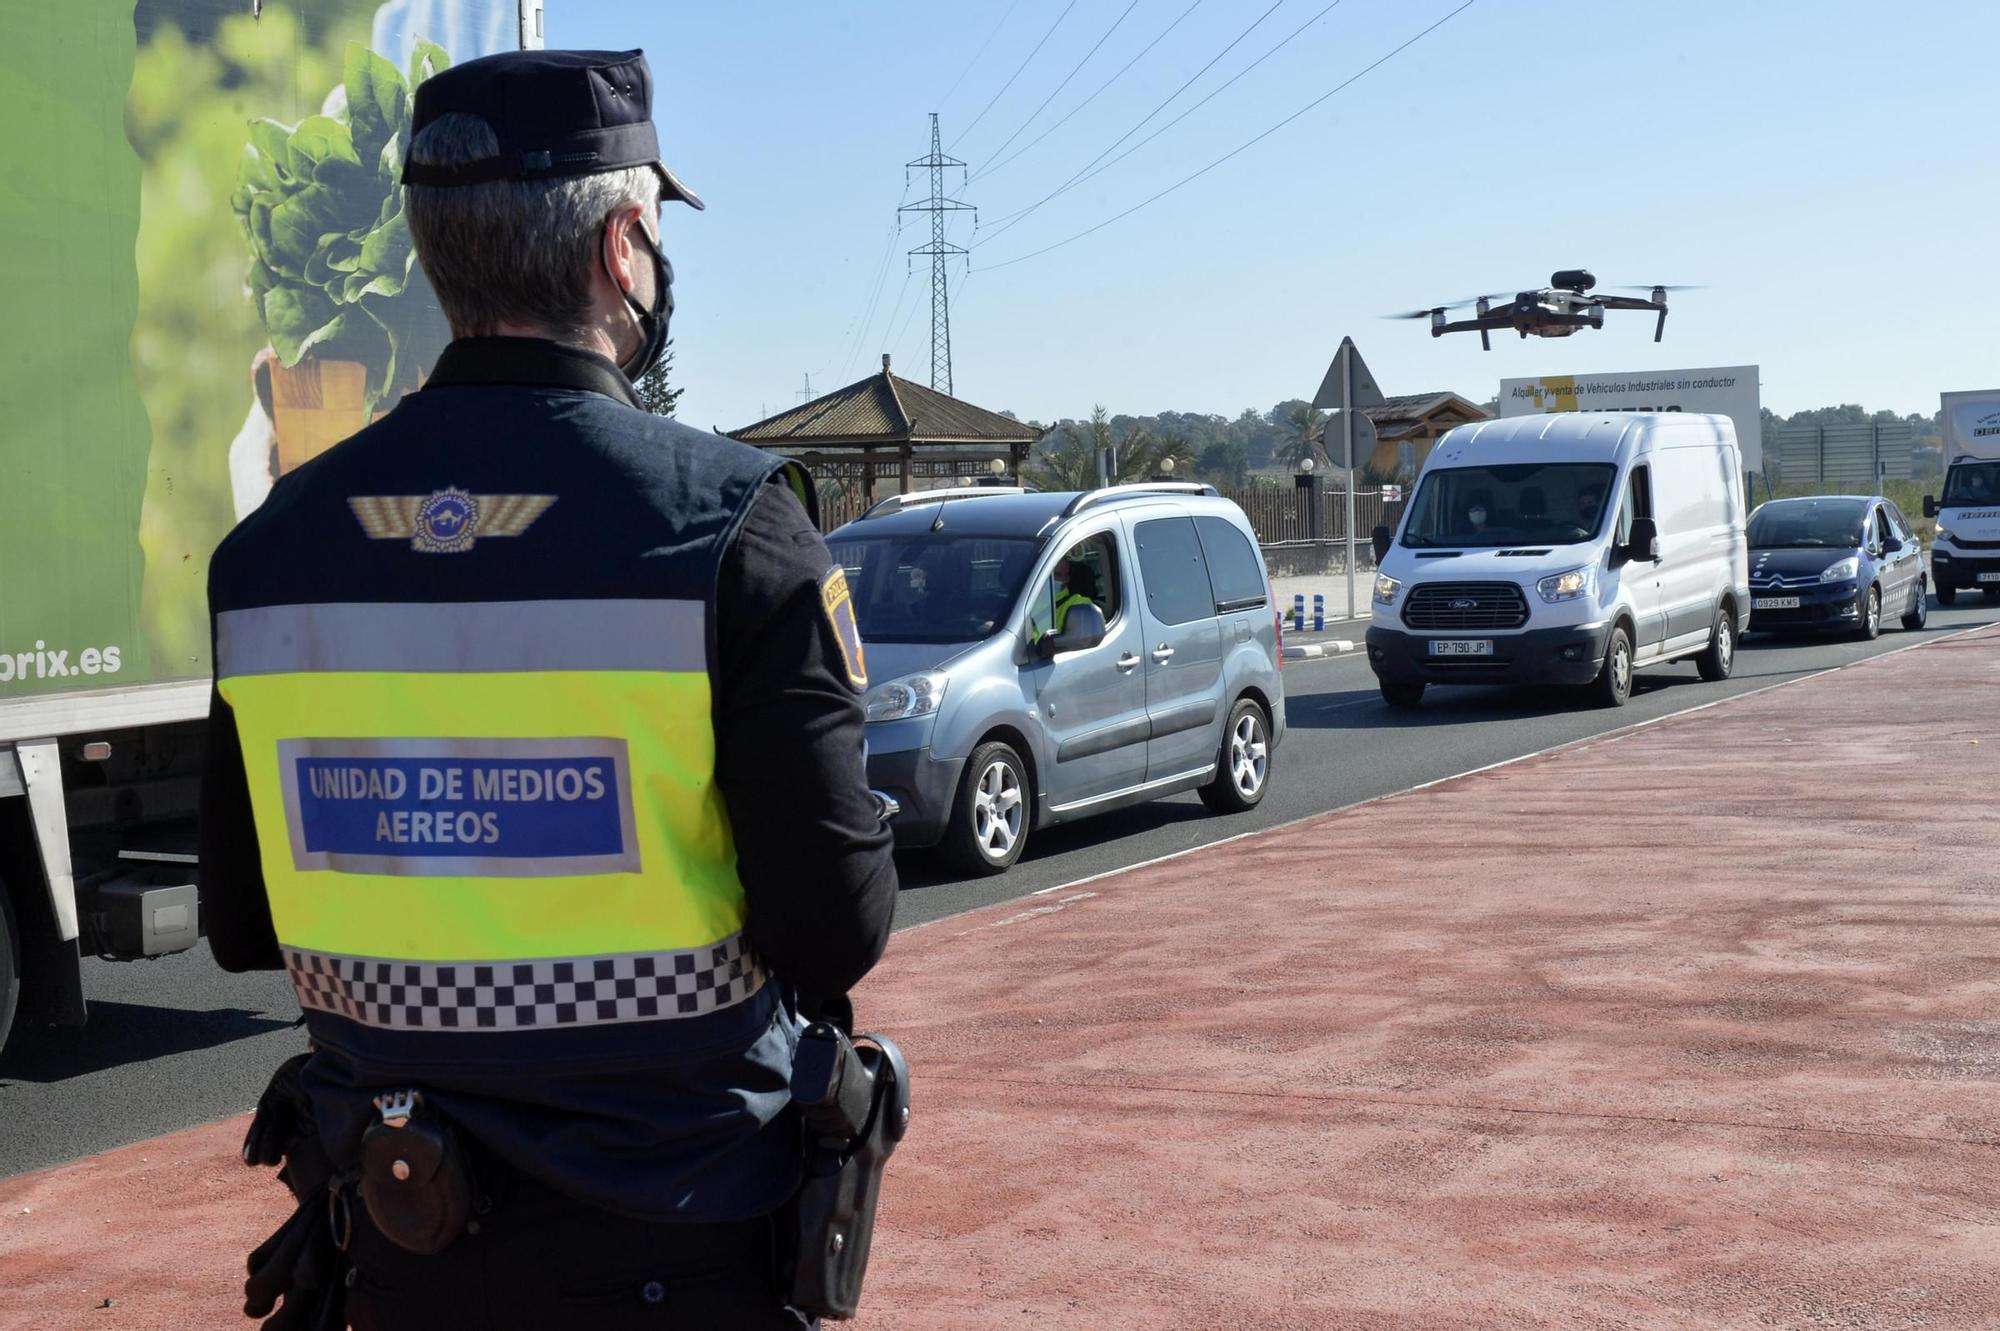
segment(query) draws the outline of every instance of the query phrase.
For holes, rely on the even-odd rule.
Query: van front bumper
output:
[[[952,811],[960,769],[956,762],[933,760],[928,746],[883,753],[869,752],[866,767],[869,786],[895,800],[901,808],[889,824],[899,848],[918,849],[932,846],[941,840]]]
[[[1395,684],[1587,685],[1601,670],[1611,626],[1609,622],[1491,635],[1493,655],[1440,657],[1431,656],[1430,642],[1449,635],[1412,633],[1372,625],[1365,634],[1369,663],[1380,681]],[[1451,637],[1470,638],[1479,636],[1469,632]]]
[[[1981,574],[2000,574],[2000,556],[1989,555],[1973,556],[1941,549],[1933,549],[1931,563],[1933,585],[1943,590],[1978,589],[2000,587],[2000,583],[1981,580]]]

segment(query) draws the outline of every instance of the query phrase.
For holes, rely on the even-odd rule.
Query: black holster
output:
[[[851,1318],[858,1308],[886,1161],[906,1132],[911,1112],[907,1064],[899,1048],[886,1037],[865,1034],[858,1045],[831,1023],[815,1022],[804,1031],[794,1062],[792,1093],[803,1114],[809,1141],[804,1183],[790,1205],[780,1235],[791,1239],[789,1305],[808,1314],[836,1320]]]

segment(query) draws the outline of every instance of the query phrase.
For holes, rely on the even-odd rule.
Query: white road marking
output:
[[[1345,805],[1338,806],[1267,827],[1251,830],[1035,891],[1029,895],[1039,897],[1076,888],[1247,839],[1276,832],[1380,802],[1591,743],[1621,740],[1646,728],[1777,689],[1812,680],[1993,627],[1981,624],[1762,686],[1744,692],[1633,723],[1617,729],[1567,741]],[[1366,699],[1323,710],[1362,705],[1377,700]]]

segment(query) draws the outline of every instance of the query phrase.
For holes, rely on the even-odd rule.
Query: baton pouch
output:
[[[373,1225],[387,1240],[410,1252],[428,1257],[442,1251],[465,1232],[476,1193],[464,1145],[450,1124],[429,1107],[416,1091],[395,1091],[376,1097],[379,1119],[362,1135],[359,1192]]]
[[[855,1315],[869,1254],[885,1162],[907,1131],[910,1112],[909,1079],[905,1059],[895,1043],[882,1036],[863,1035],[864,1044],[852,1044],[833,1026],[816,1022],[804,1035],[794,1070],[793,1093],[805,1116],[809,1141],[805,1178],[789,1209],[791,1224],[781,1226],[781,1234],[790,1239],[790,1306],[811,1315],[843,1321]]]

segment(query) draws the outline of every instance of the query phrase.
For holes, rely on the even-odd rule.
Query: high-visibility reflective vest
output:
[[[598,394],[556,388],[427,388],[360,435],[285,478],[218,551],[210,572],[218,691],[235,713],[275,933],[316,1044],[342,1061],[330,1140],[358,1138],[367,1090],[407,1077],[489,1145],[575,1194],[636,1214],[692,1218],[759,1213],[782,1200],[796,1166],[796,1136],[747,1147],[781,1113],[795,1025],[743,940],[746,903],[715,771],[712,687],[716,575],[724,549],[760,488],[787,464],[770,455],[631,411]],[[574,1134],[600,1115],[641,1159],[605,1161]],[[734,1173],[718,1165],[732,1150],[756,1158]]]
[[[1065,629],[1067,614],[1072,607],[1094,603],[1091,599],[1073,591],[1066,590],[1063,596],[1058,599],[1055,606],[1053,631],[1059,633]]]

